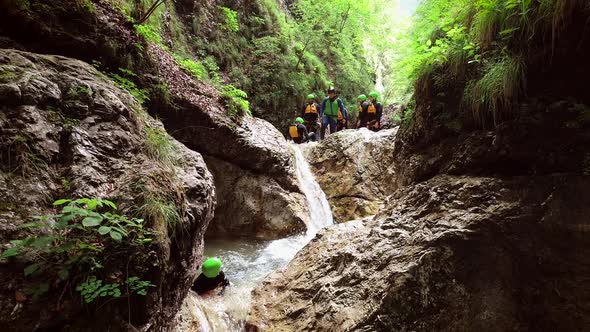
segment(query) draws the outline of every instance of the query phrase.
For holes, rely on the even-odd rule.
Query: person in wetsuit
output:
[[[356,127],[357,128],[367,127],[367,113],[369,104],[368,104],[366,95],[362,94],[357,97],[357,102],[359,103],[358,112],[358,118],[357,122]]]
[[[307,97],[307,102],[302,108],[301,113],[301,117],[305,120],[304,124],[309,132],[317,132],[319,114],[320,110],[320,105],[315,102],[315,95],[310,93]]]
[[[380,131],[380,124],[383,111],[383,106],[378,100],[378,92],[371,92],[369,95],[369,104],[367,110],[367,126],[370,130],[375,131]]]
[[[222,291],[226,287],[230,285],[229,281],[225,276],[224,272],[221,271],[222,263],[219,258],[213,257],[214,258],[209,258],[203,262],[201,269],[202,269],[202,273],[196,279],[191,288],[195,292],[200,295],[216,289],[219,287],[222,287]]]
[[[286,133],[287,140],[293,140],[293,142],[298,144],[305,143],[309,141],[315,141],[315,133],[309,133],[307,129],[304,124],[304,118],[298,117],[295,122],[290,125],[289,126]]]

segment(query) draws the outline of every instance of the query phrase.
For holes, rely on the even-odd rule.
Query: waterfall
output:
[[[296,171],[301,190],[302,190],[306,198],[309,207],[310,219],[309,223],[307,226],[307,237],[312,238],[322,228],[333,224],[333,217],[325,194],[314,177],[309,165],[302,152],[300,145],[292,144],[291,147],[293,150],[295,155]]]
[[[271,241],[239,240],[215,240],[207,241],[205,245],[205,256],[215,256],[222,259],[224,272],[232,284],[226,291],[224,295],[201,298],[195,295],[190,295],[191,310],[200,311],[190,315],[198,319],[199,329],[179,329],[180,332],[197,331],[210,331],[214,332],[227,331],[235,332],[244,331],[244,323],[250,309],[251,291],[270,273],[287,265],[299,250],[303,248],[317,233],[322,228],[333,224],[333,219],[329,204],[324,193],[314,177],[309,164],[306,160],[299,145],[291,143],[290,147],[294,154],[296,173],[301,190],[306,198],[309,211],[309,217],[306,233],[282,239]]]

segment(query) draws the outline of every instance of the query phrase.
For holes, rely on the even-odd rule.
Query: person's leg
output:
[[[330,134],[335,133],[337,128],[337,119],[333,117],[329,117]]]
[[[326,130],[328,126],[329,121],[328,120],[329,117],[325,116],[322,119],[321,130],[320,135],[320,139],[322,140],[325,138],[326,134]]]

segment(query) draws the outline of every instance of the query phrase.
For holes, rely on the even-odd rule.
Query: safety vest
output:
[[[359,105],[358,110],[359,116],[362,112],[363,114],[363,109],[362,105],[363,104]]]
[[[298,127],[297,125],[291,125],[289,128],[289,134],[293,140],[294,139],[299,138]]]
[[[373,115],[375,115],[377,112],[375,105],[372,103],[370,103],[370,105],[368,107],[367,113]]]
[[[342,113],[339,109],[338,114],[338,121],[342,121],[343,119]]]
[[[338,102],[338,98],[335,98],[332,102],[328,97],[325,102],[324,115],[331,116],[335,117],[339,115],[340,108],[339,107]]]
[[[313,104],[308,104],[306,108],[305,109],[305,114],[317,114],[318,112],[315,103]]]

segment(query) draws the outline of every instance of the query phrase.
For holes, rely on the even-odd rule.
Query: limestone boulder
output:
[[[373,220],[344,223],[324,230],[298,254],[285,270],[272,274],[254,293],[251,323],[262,331],[511,331],[515,330],[546,331],[582,331],[590,324],[590,317],[586,305],[590,300],[590,292],[584,281],[590,277],[590,242],[588,222],[590,198],[586,189],[590,182],[587,176],[561,175],[504,179],[441,175],[424,182],[401,189],[388,199],[385,207]]]
[[[367,217],[377,213],[385,198],[395,190],[395,173],[393,165],[393,154],[394,142],[397,129],[383,130],[375,133],[365,128],[358,130],[345,130],[329,136],[318,144],[312,144],[305,148],[306,157],[311,165],[317,180],[324,191],[331,206],[335,221],[340,222]]]

